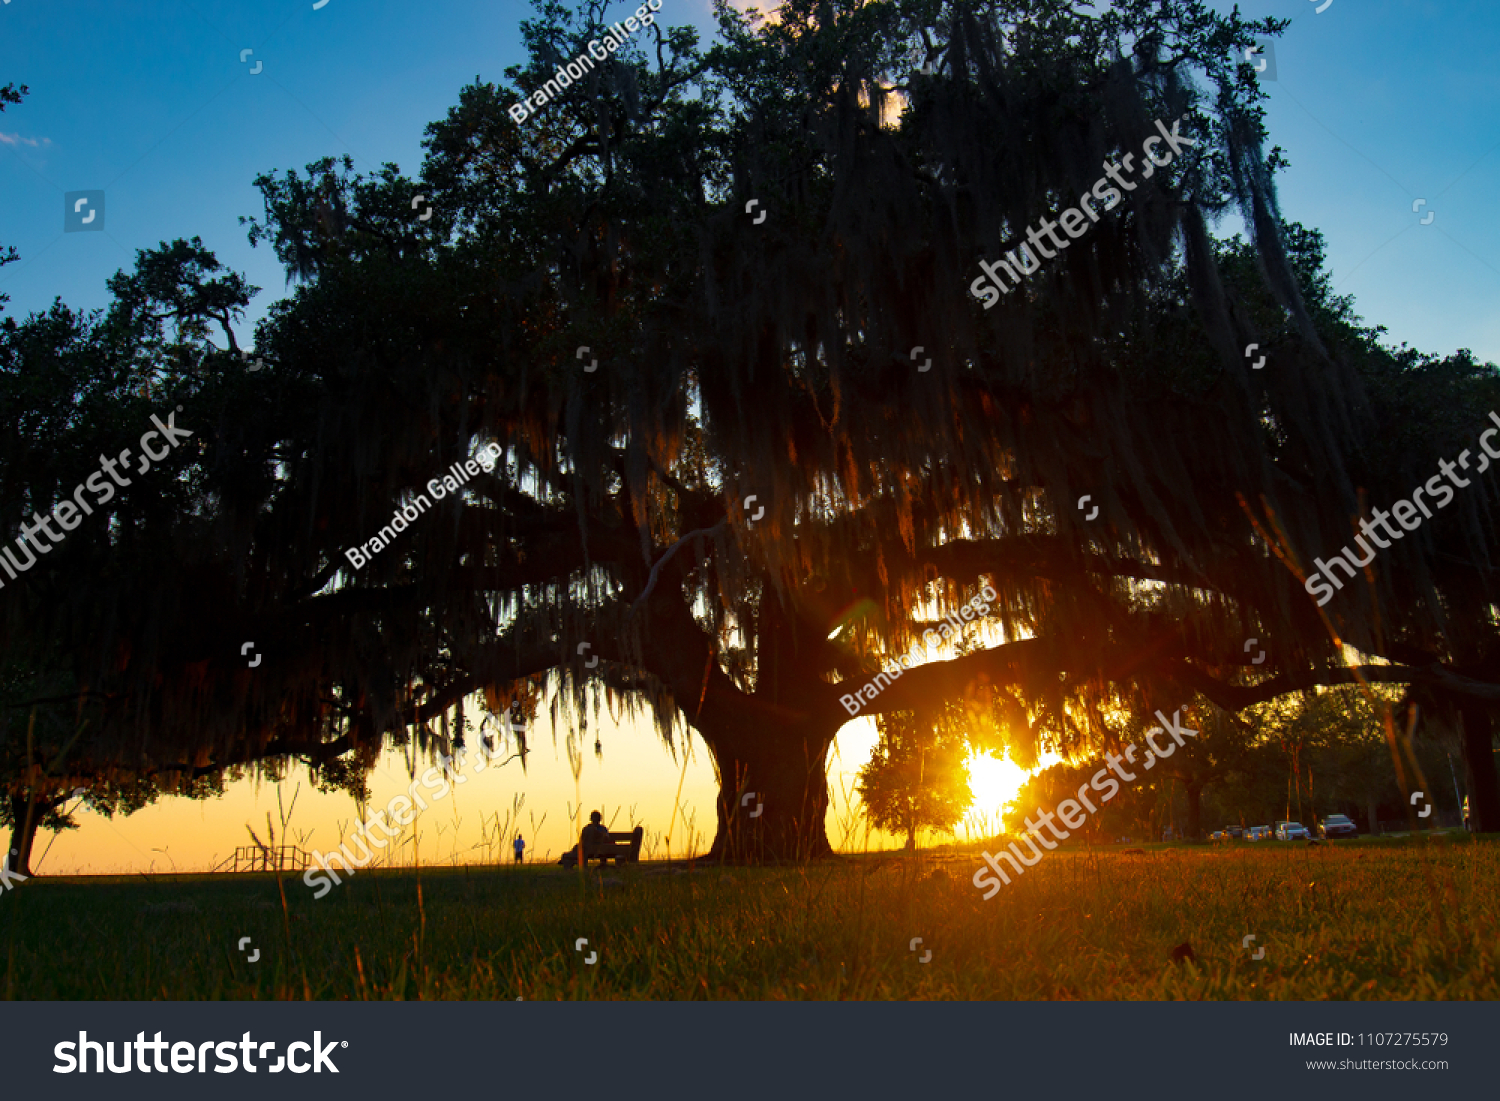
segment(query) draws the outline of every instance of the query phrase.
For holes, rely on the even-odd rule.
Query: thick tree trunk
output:
[[[1185,781],[1186,805],[1187,819],[1185,837],[1189,840],[1198,840],[1202,838],[1201,819],[1201,797],[1203,785],[1201,781]]]
[[[720,789],[716,804],[717,831],[708,858],[732,861],[800,861],[832,854],[824,826],[828,805],[827,758],[835,733],[849,719],[824,675],[829,665],[827,616],[815,615],[810,622],[783,608],[769,581],[754,627],[755,687],[750,692],[723,671],[717,639],[701,629],[678,584],[665,585],[646,610],[653,641],[647,668],[671,688],[693,728],[701,735],[713,758]],[[844,605],[830,594],[826,600],[834,610]]]
[[[801,861],[828,855],[833,851],[826,838],[825,821],[829,801],[826,775],[827,757],[834,731],[816,732],[791,725],[768,727],[757,724],[727,724],[723,727],[699,728],[714,758],[720,789],[717,801],[717,833],[708,858],[734,862]]]
[[[43,817],[48,807],[43,801],[27,796],[12,796],[10,800],[13,824],[10,844],[5,855],[5,866],[13,871],[29,877],[32,873],[30,863],[35,838]]]
[[[1489,712],[1482,704],[1467,702],[1461,708],[1463,738],[1463,753],[1469,785],[1469,794],[1471,813],[1480,832],[1500,832],[1500,786],[1494,760],[1492,722]]]

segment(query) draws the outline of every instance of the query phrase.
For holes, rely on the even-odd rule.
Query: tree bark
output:
[[[1463,755],[1470,787],[1469,795],[1471,812],[1479,832],[1500,832],[1500,784],[1495,767],[1491,716],[1486,708],[1476,702],[1466,702],[1461,706]]]
[[[803,861],[831,854],[824,823],[829,802],[826,776],[827,758],[834,731],[819,731],[810,724],[789,723],[768,728],[757,722],[713,724],[699,729],[713,757],[719,784],[716,837],[708,858],[730,862]]]
[[[1184,781],[1187,819],[1186,826],[1186,840],[1198,840],[1202,838],[1201,819],[1201,797],[1203,785],[1201,781]]]
[[[848,717],[818,675],[823,638],[815,627],[783,609],[777,600],[764,602],[757,625],[756,686],[753,693],[744,693],[714,666],[697,726],[714,758],[720,789],[717,801],[718,827],[710,858],[736,862],[803,861],[832,854],[824,826],[828,806],[827,759],[835,734]]]
[[[756,626],[755,689],[747,692],[721,668],[716,641],[696,623],[683,596],[679,579],[664,576],[664,580],[645,609],[654,643],[646,657],[649,670],[670,686],[688,722],[699,733],[712,756],[719,784],[716,806],[716,833],[708,859],[745,862],[806,860],[831,854],[824,824],[828,805],[827,756],[836,732],[848,718],[833,688],[818,676],[826,661],[826,632],[785,612],[773,596],[764,601]]]
[[[30,865],[30,860],[36,835],[47,808],[44,801],[26,795],[10,797],[13,824],[10,844],[5,855],[5,866],[12,871],[29,877],[33,874]]]

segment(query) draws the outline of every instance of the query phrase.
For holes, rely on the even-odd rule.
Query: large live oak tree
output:
[[[715,855],[823,854],[827,751],[849,713],[840,702],[986,581],[1000,593],[994,627],[962,658],[929,653],[863,711],[932,711],[934,700],[958,700],[976,745],[1083,749],[1117,739],[1106,713],[1173,708],[1195,693],[1231,710],[1310,685],[1348,682],[1340,640],[1397,663],[1366,669],[1369,679],[1420,683],[1461,703],[1480,819],[1500,829],[1487,722],[1495,697],[1486,485],[1382,558],[1373,585],[1332,605],[1337,640],[1271,545],[1303,562],[1343,546],[1362,502],[1395,499],[1476,433],[1494,385],[1489,367],[1386,353],[1325,285],[1317,243],[1279,220],[1252,72],[1235,61],[1268,25],[1215,16],[1196,4],[1127,2],[1102,15],[1057,2],[834,4],[796,1],[759,30],[721,8],[722,45],[700,54],[691,30],[648,28],[644,52],[603,63],[518,127],[504,110],[516,93],[478,83],[430,133],[419,180],[389,168],[369,179],[332,160],[259,181],[267,209],[250,234],[273,245],[297,285],[256,333],[257,373],[208,341],[249,295],[193,244],[163,246],[116,283],[114,312],[96,325],[57,311],[7,330],[5,369],[21,380],[71,361],[108,426],[38,425],[77,444],[65,462],[21,446],[5,467],[6,530],[88,472],[96,437],[126,438],[150,406],[180,401],[200,441],[155,499],[138,494],[68,553],[68,599],[33,578],[3,598],[16,645],[53,647],[74,687],[102,707],[87,759],[199,770],[293,754],[326,768],[414,736],[434,753],[457,745],[475,692],[494,708],[547,695],[574,739],[606,703],[649,712],[670,741],[690,725],[707,743],[720,778]],[[1070,205],[1163,119],[1198,142],[990,311],[966,293],[981,260],[1017,247],[1027,226]],[[548,5],[523,30],[533,59],[509,78],[530,93],[598,33],[603,13]],[[357,570],[342,552],[367,541],[433,477],[493,443],[501,465],[439,502]],[[1228,209],[1243,212],[1253,243],[1220,245],[1208,228]],[[1267,639],[1272,660],[1252,668],[1242,642]],[[1253,372],[1242,351],[1252,341],[1268,351],[1267,369]],[[238,650],[250,638],[265,657],[251,672]],[[764,806],[752,822],[740,805],[748,791]]]

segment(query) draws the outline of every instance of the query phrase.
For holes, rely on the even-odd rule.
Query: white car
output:
[[[1275,834],[1276,839],[1281,841],[1302,840],[1310,840],[1310,832],[1298,822],[1284,821],[1277,824]]]
[[[1268,826],[1254,826],[1248,828],[1245,832],[1244,839],[1247,841],[1259,841],[1271,838],[1271,828]]]
[[[1358,829],[1346,815],[1331,814],[1326,816],[1318,829],[1319,836],[1326,840],[1338,837],[1358,837]]]

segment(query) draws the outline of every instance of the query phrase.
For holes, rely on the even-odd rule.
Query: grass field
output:
[[[969,880],[981,862],[975,852],[844,857],[809,866],[764,869],[648,864],[582,875],[555,867],[434,868],[421,874],[362,872],[317,902],[297,877],[284,879],[285,910],[273,875],[33,879],[0,897],[7,998],[48,999],[1340,999],[1500,999],[1500,844],[1441,836],[1406,840],[1363,840],[1323,845],[1148,846],[1139,856],[1112,849],[1052,853],[988,902]],[[1173,948],[1190,943],[1193,959],[1173,961]]]

